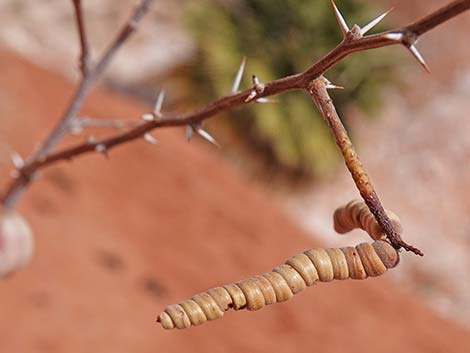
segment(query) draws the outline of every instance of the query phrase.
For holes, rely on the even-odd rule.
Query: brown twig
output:
[[[81,79],[64,113],[52,131],[37,150],[28,160],[25,165],[30,165],[45,159],[60,141],[64,135],[68,133],[71,120],[76,116],[84,100],[89,93],[94,84],[101,76],[118,50],[127,40],[134,31],[140,21],[148,11],[153,0],[140,0],[134,9],[129,19],[126,23],[98,62],[94,67],[89,67],[85,74]],[[35,171],[34,170],[29,173],[25,173],[19,170],[19,177],[14,180],[2,198],[2,204],[7,208],[13,208],[25,188],[29,183]],[[76,13],[77,21],[79,24],[79,31],[84,28],[81,18],[81,8],[74,0],[74,9],[80,13]],[[82,40],[86,43],[83,32],[80,36]],[[81,57],[89,56],[82,52]],[[81,47],[86,49],[86,45]]]
[[[79,36],[80,46],[80,50],[79,67],[83,77],[87,76],[90,64],[90,60],[89,47],[84,23],[82,11],[81,0],[73,0],[73,3],[75,11],[75,15],[77,26],[77,31]]]
[[[423,18],[404,27],[373,35],[364,36],[365,32],[356,24],[350,31],[345,21],[341,23],[345,36],[343,41],[331,51],[303,72],[262,84],[255,85],[250,89],[221,98],[194,112],[182,115],[173,115],[164,116],[154,114],[155,119],[144,123],[126,132],[96,142],[82,144],[50,154],[46,154],[51,148],[43,148],[42,153],[36,154],[36,158],[31,159],[19,171],[20,176],[9,185],[2,199],[3,204],[7,206],[13,206],[19,194],[25,187],[34,173],[40,169],[62,160],[70,160],[84,153],[109,151],[113,147],[142,137],[151,130],[164,127],[192,125],[200,124],[204,120],[221,112],[230,110],[260,99],[266,97],[292,90],[303,90],[308,91],[313,80],[319,77],[335,64],[351,53],[397,44],[401,44],[408,48],[421,64],[426,67],[414,44],[419,36],[429,31],[440,24],[470,9],[470,0],[456,0]],[[73,117],[83,100],[81,86],[86,86],[94,80],[81,83],[71,104],[72,112],[64,115]],[[113,51],[111,47],[92,73],[99,74],[112,56]],[[63,132],[59,127],[58,132],[46,146],[54,146],[59,137],[63,136]],[[123,42],[118,35],[118,43]],[[143,9],[142,3],[149,3],[143,0],[140,5]],[[337,15],[342,19],[341,14],[337,11]],[[125,36],[126,28],[121,33]],[[368,24],[364,28],[371,28]],[[87,93],[87,88],[82,90]]]
[[[385,234],[395,248],[399,249],[402,247],[407,250],[422,256],[423,254],[420,250],[404,242],[394,227],[390,219],[384,209],[367,173],[359,158],[357,153],[337,113],[333,103],[327,91],[329,82],[323,77],[319,77],[311,82],[310,88],[309,92],[315,104],[328,125],[343,156],[346,165],[362,197]]]

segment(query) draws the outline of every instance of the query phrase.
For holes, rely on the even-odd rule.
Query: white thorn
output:
[[[206,131],[200,127],[197,127],[196,130],[199,135],[206,140],[219,148],[220,148],[220,146],[216,140]]]
[[[154,145],[158,143],[157,139],[150,134],[149,133],[145,133],[143,136],[144,140],[149,143]]]
[[[256,103],[264,104],[271,103],[278,103],[278,100],[275,100],[264,97],[263,97],[256,99]]]
[[[361,36],[365,34],[371,29],[375,26],[386,16],[394,9],[392,8],[390,9],[381,15],[377,17],[361,28],[360,32]]]
[[[164,98],[165,98],[165,94],[164,90],[161,90],[159,93],[157,100],[154,107],[154,113],[156,116],[160,116],[163,104]]]
[[[150,113],[146,113],[148,114],[143,114],[141,118],[143,120],[149,122],[155,120],[155,115]]]
[[[90,136],[87,138],[87,142],[88,144],[92,144],[96,143],[96,138],[95,140],[94,136]]]
[[[337,21],[344,36],[346,36],[349,31],[349,28],[341,13],[337,7],[333,0],[330,0],[334,10]]]
[[[248,97],[246,98],[245,103],[251,102],[258,94],[262,94],[264,92],[265,86],[263,83],[261,83],[256,75],[253,75],[252,78],[253,85],[253,89],[250,93]]]
[[[329,81],[329,80],[324,77],[324,79],[326,83],[325,87],[327,88],[325,89],[332,89],[343,90],[344,88],[343,86],[339,86],[335,85]]]
[[[415,45],[412,45],[408,47],[408,48],[412,54],[418,61],[427,72],[430,73],[430,70],[421,54],[419,52]]]
[[[386,38],[397,42],[401,42],[403,38],[403,34],[402,33],[394,32],[390,32],[392,33],[388,33],[381,35]]]
[[[246,62],[246,57],[243,57],[242,61],[236,75],[232,86],[231,93],[235,94],[238,91],[242,78]]]
[[[13,150],[11,150],[10,153],[10,157],[13,164],[16,169],[20,169],[23,168],[25,163],[23,159],[19,153]]]
[[[194,130],[192,125],[187,125],[186,130],[186,137],[188,141],[190,141],[193,135],[193,132]]]
[[[247,103],[251,101],[255,98],[257,94],[256,90],[253,89],[245,100],[245,103]]]
[[[107,149],[105,145],[103,144],[97,144],[95,147],[95,151],[101,153],[105,153]]]

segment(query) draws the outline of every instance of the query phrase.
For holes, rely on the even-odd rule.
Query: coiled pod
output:
[[[165,310],[159,314],[157,321],[166,329],[182,329],[222,317],[224,312],[232,308],[236,310],[246,309],[251,310],[258,310],[267,305],[286,301],[309,286],[313,285],[318,282],[328,282],[333,280],[356,279],[363,279],[382,275],[390,268],[395,267],[399,261],[399,254],[387,241],[377,240],[372,243],[363,243],[353,247],[326,249],[311,249],[291,257],[283,264],[276,267],[270,272],[221,287],[212,288],[205,292],[194,295],[191,299],[175,304],[167,306]]]
[[[5,277],[26,265],[28,263],[32,256],[34,248],[34,239],[30,228],[24,218],[17,213],[11,210],[4,210],[0,208],[0,278]]]
[[[343,206],[336,209],[333,216],[334,222],[334,228],[337,233],[344,234],[356,228],[362,229],[367,232],[373,240],[383,239],[385,235],[364,201],[360,200],[352,200]],[[391,211],[386,210],[387,214],[398,233],[402,233],[402,228],[399,217]]]

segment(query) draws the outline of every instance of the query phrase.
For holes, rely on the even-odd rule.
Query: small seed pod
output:
[[[333,218],[334,220],[334,228],[337,233],[344,234],[356,228],[362,229],[367,232],[372,239],[376,240],[385,238],[385,235],[364,201],[360,200],[353,200],[335,210]],[[390,211],[386,210],[387,214],[398,233],[402,233],[403,230],[400,221],[399,217]]]
[[[0,209],[0,278],[6,277],[26,265],[31,259],[34,249],[34,242],[32,232],[29,226],[22,216],[15,212],[16,211]]]
[[[267,273],[221,287],[217,287],[196,295],[190,299],[167,307],[164,311],[160,313],[157,320],[164,329],[185,328],[222,317],[225,311],[231,308],[236,309],[258,310],[268,305],[289,300],[296,294],[318,282],[328,282],[333,280],[356,279],[363,279],[382,275],[390,268],[395,267],[399,261],[399,254],[387,241],[377,240],[371,244],[363,243],[356,246],[337,249],[312,249],[291,257],[283,264],[274,268],[272,272]]]

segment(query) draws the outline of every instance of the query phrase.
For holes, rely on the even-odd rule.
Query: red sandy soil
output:
[[[37,249],[32,265],[11,278],[0,282],[0,348],[2,352],[91,352],[95,353],[192,352],[293,352],[303,350],[321,352],[468,352],[469,343],[468,332],[453,323],[438,318],[407,293],[384,278],[317,285],[287,303],[275,305],[258,312],[230,312],[222,319],[183,331],[164,331],[155,321],[158,312],[168,304],[184,299],[199,291],[268,270],[292,254],[316,245],[272,205],[273,201],[242,177],[209,147],[197,142],[187,144],[181,131],[165,130],[156,134],[160,142],[158,148],[140,141],[111,151],[109,161],[100,155],[89,155],[47,170],[22,199],[20,210],[30,222],[36,235]],[[6,52],[0,52],[0,132],[3,144],[8,143],[25,155],[45,135],[62,111],[72,92],[72,85],[56,75],[40,69]],[[137,117],[147,109],[121,96],[97,90],[87,103],[83,113],[94,117],[121,118]],[[0,181],[3,186],[8,177],[8,168],[3,164]],[[8,163],[4,152],[1,162]]]

